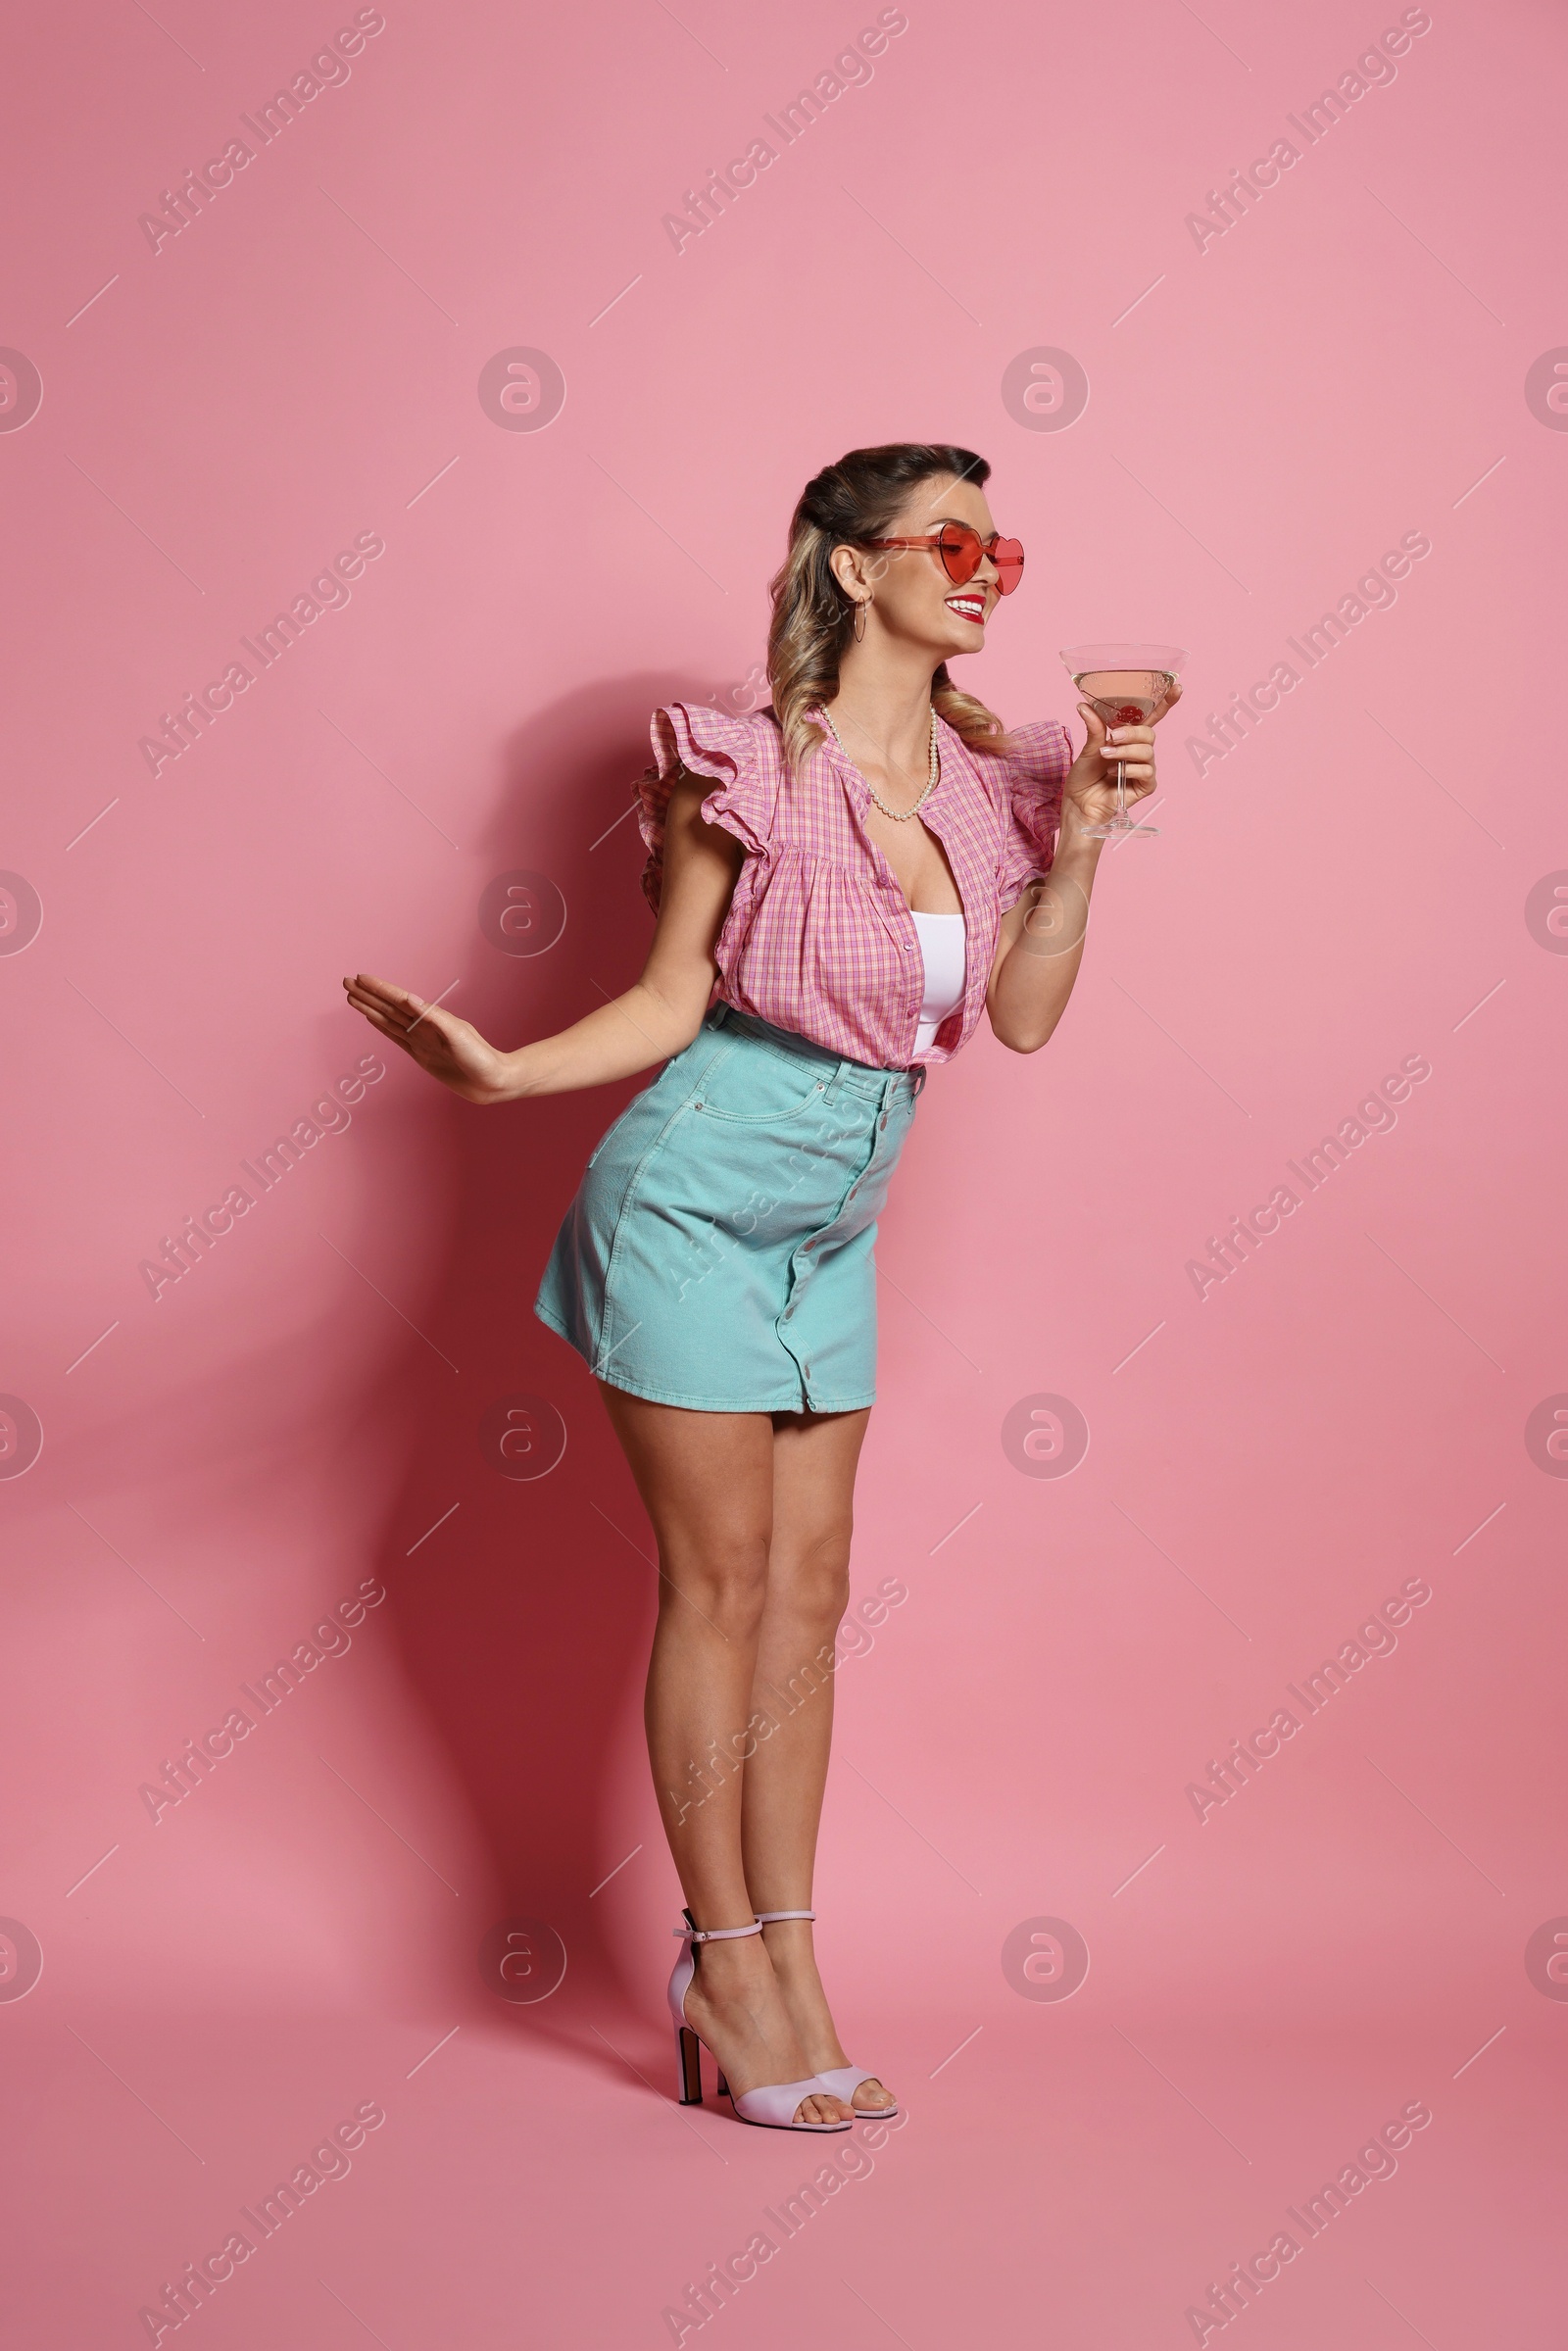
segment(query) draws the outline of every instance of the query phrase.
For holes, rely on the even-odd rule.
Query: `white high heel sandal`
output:
[[[697,1931],[688,1912],[686,1926],[672,1931],[684,1943],[668,1985],[668,2001],[676,2032],[678,2097],[683,2106],[702,2102],[700,2036],[686,2020],[684,2001],[696,1971],[696,1946],[710,1940],[746,1937],[762,1933],[760,1920],[736,1929]],[[717,2077],[717,2094],[728,2095],[737,2118],[753,2126],[821,2132],[843,2131],[853,2128],[848,2119],[829,2122],[797,2122],[795,2113],[805,2099],[823,2091],[827,2083],[815,2077],[790,2083],[763,2085],[739,2094],[729,2090],[722,2070]]]
[[[852,2109],[860,2120],[881,2120],[896,2116],[899,2111],[897,2101],[873,2108],[853,2109],[853,2092],[863,2082],[874,2082],[883,2086],[880,2076],[851,2065],[841,2068],[824,2070],[816,2078],[818,2082]],[[778,1921],[799,1920],[814,1922],[815,1914],[812,1909],[759,1913],[759,1928]]]

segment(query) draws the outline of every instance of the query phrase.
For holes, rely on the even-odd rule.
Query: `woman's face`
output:
[[[901,550],[852,547],[846,544],[833,550],[834,572],[846,592],[863,601],[869,595],[865,643],[871,643],[873,630],[930,656],[933,667],[944,660],[984,649],[986,624],[999,600],[996,565],[985,554],[975,574],[959,587],[950,578],[934,546]],[[915,486],[899,517],[879,536],[920,538],[936,535],[945,521],[968,524],[986,541],[996,529],[986,498],[973,483],[950,475],[933,477]]]

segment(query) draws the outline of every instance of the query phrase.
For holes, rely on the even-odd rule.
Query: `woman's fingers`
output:
[[[1125,787],[1144,794],[1154,787],[1153,726],[1149,724],[1125,726],[1111,731],[1100,747],[1102,757],[1108,764],[1113,761],[1122,768]],[[1112,780],[1107,772],[1105,782]]]
[[[468,1101],[480,1102],[495,1099],[501,1058],[468,1020],[376,976],[363,973],[342,978],[348,1004],[421,1068]]]
[[[401,1015],[395,1015],[392,1008],[380,998],[366,995],[352,989],[347,992],[347,1002],[350,1007],[386,1025],[404,1025]]]
[[[345,975],[343,982],[346,989],[353,993],[371,996],[390,1002],[403,993],[391,984],[378,979],[375,975],[361,972],[351,976]]]
[[[394,1014],[406,1012],[412,1016],[425,1009],[424,1001],[406,990],[368,974],[360,973],[344,980],[345,987],[352,998],[361,998],[376,1004],[383,1009]]]
[[[348,1004],[372,1026],[425,1067],[433,1069],[456,1060],[455,1029],[465,1026],[437,1006],[427,1005],[412,993],[377,982],[345,982]]]
[[[413,993],[364,974],[343,981],[349,1005],[394,1036],[404,1037],[435,1026],[437,1034],[444,1034],[443,1025],[448,1016]]]

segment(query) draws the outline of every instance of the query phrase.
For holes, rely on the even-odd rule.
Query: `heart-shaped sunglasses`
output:
[[[1021,541],[994,533],[985,540],[972,527],[951,522],[927,536],[875,538],[862,543],[870,547],[884,549],[934,549],[949,579],[961,586],[974,577],[984,556],[989,556],[997,570],[999,594],[1009,595],[1021,581],[1025,558]]]

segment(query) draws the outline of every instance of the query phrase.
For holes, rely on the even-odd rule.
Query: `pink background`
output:
[[[1192,647],[1186,704],[1162,734],[1162,836],[1106,854],[1083,979],[1052,1049],[1019,1061],[984,1035],[928,1088],[883,1233],[882,1379],[861,1482],[856,1589],[907,1592],[839,1677],[840,1755],[823,1837],[820,1940],[850,2047],[904,2090],[908,2118],[787,2242],[691,2340],[1139,2344],[1197,2340],[1187,2313],[1412,2100],[1434,2119],[1247,2310],[1252,2348],[1554,2343],[1564,2278],[1544,2228],[1568,2007],[1526,1944],[1568,1910],[1561,1819],[1562,1467],[1525,1426],[1561,1390],[1561,934],[1526,905],[1567,865],[1555,700],[1510,687],[1555,676],[1565,439],[1526,372],[1568,336],[1557,166],[1564,27],[1544,5],[1451,6],[1244,218],[1200,251],[1186,220],[1399,18],[1357,6],[911,7],[875,66],[679,254],[661,220],[876,17],[828,6],[535,9],[388,0],[383,31],[183,229],[153,250],[137,218],[320,49],[331,12],[167,1],[148,12],[63,5],[15,26],[3,168],[12,258],[0,340],[40,371],[42,407],[0,444],[7,547],[6,865],[39,894],[43,927],[1,964],[12,1116],[3,1389],[39,1416],[43,1452],[0,1490],[7,1534],[4,1915],[38,1939],[0,1945],[12,2230],[33,2258],[8,2290],[17,2341],[104,2346],[151,2339],[139,2313],[364,2101],[387,2120],[200,2312],[208,2350],[656,2345],[689,2286],[746,2243],[824,2150],[670,2104],[662,1990],[677,1895],[645,1779],[637,1693],[654,1604],[647,1526],[583,1367],[529,1312],[542,1262],[586,1152],[632,1088],[478,1115],[399,1063],[156,1303],[138,1267],[368,1051],[337,981],[363,967],[438,995],[509,1044],[563,1024],[633,979],[650,934],[627,802],[659,699],[755,701],[768,576],[806,475],[857,442],[951,437],[991,457],[996,516],[1029,546],[1029,578],[966,678],[1008,717],[1073,715],[1060,644],[1143,632]],[[1409,1054],[1431,1063],[1397,1116],[1201,1301],[1185,1267]],[[1237,1796],[1200,1821],[1187,1788],[1411,1577],[1432,1598]],[[151,772],[137,744],[363,532],[385,552],[181,757]],[[1432,550],[1241,746],[1198,768],[1185,744],[1410,531]],[[153,1820],[139,1790],[366,1580],[387,1597],[190,1795]],[[559,944],[523,958],[481,933],[481,894],[514,868],[547,876],[567,909]],[[545,430],[503,430],[475,390],[487,362],[519,346],[551,356],[567,397]],[[1064,1479],[1020,1474],[1005,1416],[1048,1393],[1086,1416],[1089,1453]],[[569,1962],[548,1999],[508,2003],[480,1946],[515,1918],[545,1923]],[[542,1479],[500,1476],[484,1419],[521,1393],[562,1416],[566,1452]],[[1043,346],[1080,363],[1089,406],[1061,431],[1004,404],[1004,371]],[[1068,1922],[1091,1960],[1070,1999],[1037,1998],[1004,1946],[1042,1918]]]

